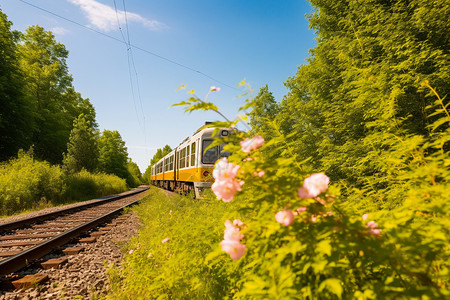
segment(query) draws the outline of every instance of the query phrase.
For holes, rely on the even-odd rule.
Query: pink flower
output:
[[[299,214],[306,211],[307,209],[307,207],[301,207],[297,209],[297,211]]]
[[[241,147],[243,152],[247,153],[257,149],[263,145],[265,143],[264,138],[258,135],[254,136],[256,137],[250,138],[244,139],[244,140],[240,142]]]
[[[129,251],[129,255],[130,255],[135,251],[133,249]]]
[[[233,221],[233,225],[239,227],[243,226],[244,224],[240,219],[236,219]]]
[[[368,214],[367,213],[363,215],[362,218],[364,221],[368,218]]]
[[[370,232],[368,233],[375,235],[380,235],[382,231],[381,229],[371,229],[367,231]]]
[[[164,238],[166,239],[162,240],[162,243],[165,243],[169,241],[171,239],[169,238]]]
[[[332,216],[333,214],[333,212],[332,211],[328,211],[328,212],[322,214],[322,216],[327,217],[328,216]]]
[[[226,157],[224,157],[217,162],[214,170],[213,171],[213,177],[217,180],[232,179],[236,177],[237,173],[240,168],[240,166],[232,163],[229,163]]]
[[[222,199],[225,202],[229,202],[233,200],[234,194],[238,191],[242,191],[241,186],[244,182],[238,182],[234,180],[216,180],[213,184],[211,188],[214,193],[217,197],[218,199]]]
[[[147,257],[150,258],[152,257],[152,253],[150,251]]]
[[[219,87],[211,86],[210,89],[211,93],[213,91],[220,91],[221,88]]]
[[[169,212],[169,216],[170,214],[172,217],[173,212],[172,214],[172,210],[170,210]]]
[[[373,229],[379,226],[378,225],[378,224],[373,221],[369,221],[366,226],[369,228]]]
[[[262,177],[266,174],[265,173],[264,171],[259,171],[261,172],[254,172],[252,175],[256,177]]]
[[[284,211],[279,211],[275,216],[276,221],[284,225],[284,226],[288,226],[293,223],[294,217],[294,213],[290,210],[282,210]]]
[[[298,190],[298,193],[299,197],[304,198],[311,198],[315,197],[324,192],[328,189],[329,178],[323,173],[315,173],[317,174],[313,174],[304,180],[303,187]]]
[[[376,235],[380,235],[382,231],[381,229],[377,229],[378,225],[377,223],[373,221],[369,221],[366,226],[370,229],[367,230],[368,233]]]
[[[311,215],[311,220],[312,222],[316,222],[317,218],[315,215]]]
[[[239,259],[245,254],[246,246],[235,240],[223,240],[220,244],[221,247],[223,251],[227,252],[233,260],[237,260]]]
[[[254,161],[255,159],[251,157],[250,157],[243,159],[243,161]]]
[[[231,228],[227,228],[224,232],[224,240],[232,240],[239,241],[245,236],[240,233],[239,228],[233,227]]]

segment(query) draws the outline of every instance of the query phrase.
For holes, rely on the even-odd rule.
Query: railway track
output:
[[[87,204],[74,207],[9,223],[0,224],[0,276],[8,275],[21,269],[28,266],[38,259],[51,252],[56,248],[76,239],[84,235],[90,230],[103,224],[120,214],[124,207],[130,206],[140,200],[136,195],[148,189],[147,187],[142,187],[132,191],[117,195],[94,200]]]

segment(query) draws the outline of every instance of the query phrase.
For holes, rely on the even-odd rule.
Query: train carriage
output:
[[[161,187],[168,190],[187,193],[194,189],[197,198],[201,198],[201,192],[205,189],[210,188],[214,180],[212,174],[215,162],[221,157],[226,156],[226,153],[222,152],[222,146],[217,146],[204,151],[213,141],[212,133],[213,135],[214,128],[206,128],[196,132],[193,136],[185,139],[182,143],[161,159],[152,167],[151,182],[153,185]],[[231,129],[219,129],[219,136],[225,136],[231,134]]]

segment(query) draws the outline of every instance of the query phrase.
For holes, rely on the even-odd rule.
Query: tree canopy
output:
[[[64,170],[70,173],[74,173],[79,172],[83,169],[91,172],[96,170],[98,163],[99,150],[97,142],[97,136],[90,122],[85,119],[85,115],[81,114],[74,122],[73,128],[70,134],[69,142],[67,146],[67,152],[64,156],[63,162]]]
[[[15,41],[18,34],[11,31],[12,22],[8,21],[6,16],[0,9],[0,101],[0,161],[5,160],[16,155],[19,149],[24,148],[28,148],[31,144],[31,123],[32,117],[30,104],[25,99],[23,90],[25,82],[22,78],[22,74],[19,65],[19,59],[17,51],[17,45]]]

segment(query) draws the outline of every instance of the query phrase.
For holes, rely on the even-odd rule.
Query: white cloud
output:
[[[55,27],[51,29],[51,32],[56,35],[64,35],[69,32],[68,30],[62,27]]]
[[[125,12],[121,10],[117,9],[117,15],[114,8],[96,1],[94,0],[67,0],[70,2],[80,7],[86,15],[88,19],[93,26],[105,31],[118,30],[119,28],[117,19],[119,19],[120,25],[123,29],[125,26]],[[136,22],[142,24],[150,30],[158,31],[166,26],[164,24],[155,20],[149,20],[137,14],[126,11],[126,18],[128,22]]]

